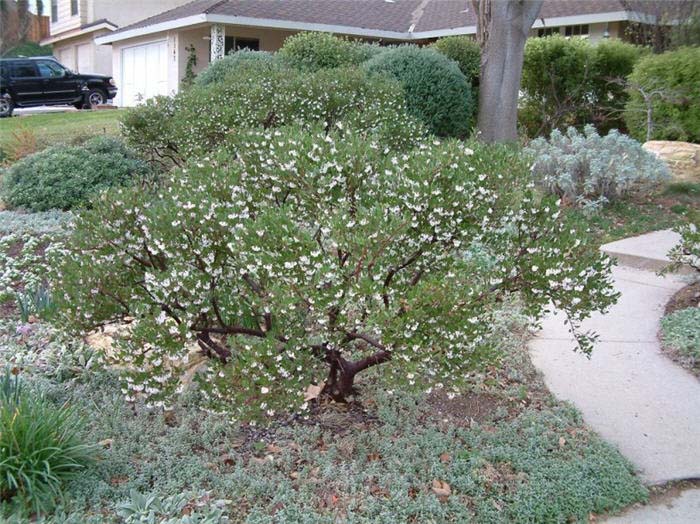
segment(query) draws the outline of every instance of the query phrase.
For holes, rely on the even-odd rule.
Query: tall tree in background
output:
[[[29,0],[16,0],[19,26],[18,30],[19,34],[18,33],[19,42],[23,42],[26,41],[29,32],[31,21],[31,17],[32,15],[29,8]]]
[[[651,47],[654,53],[662,53],[669,49],[685,45],[697,45],[698,39],[698,24],[697,19],[700,12],[700,2],[696,0],[670,0],[640,3],[639,0],[620,0],[622,7],[626,10],[632,12],[641,12],[645,19],[637,22],[633,21],[628,22],[625,28],[625,38],[632,43]]]
[[[525,43],[530,30],[540,11],[543,0],[472,0],[477,17],[477,39],[481,47],[481,71],[479,95],[478,129],[480,133],[480,139],[487,143],[517,141],[517,118],[518,100],[524,56]]]
[[[17,12],[17,6],[14,0],[0,0],[0,56],[2,56],[5,52],[16,44],[18,40],[19,26]]]
[[[37,32],[32,32],[32,25],[36,30],[38,19],[35,17],[42,17],[44,10],[44,4],[43,0],[0,0],[0,56],[4,56],[9,52],[32,39],[32,34],[34,39],[38,39]],[[35,12],[32,12],[31,6],[33,6]]]

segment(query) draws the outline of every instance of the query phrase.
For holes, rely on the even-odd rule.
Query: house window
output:
[[[225,37],[225,54],[228,54],[232,52],[238,51],[242,49],[247,49],[253,51],[259,51],[259,40],[251,38],[242,38],[230,36]]]
[[[78,0],[71,0],[71,16],[74,16],[78,14]]]
[[[558,27],[551,27],[547,28],[542,28],[538,29],[537,37],[543,37],[550,36],[556,34],[560,34],[560,28]]]
[[[51,21],[55,23],[58,19],[58,0],[51,0]]]
[[[588,36],[589,32],[589,26],[588,24],[567,26],[566,25],[564,33],[566,37],[579,36],[584,37]]]

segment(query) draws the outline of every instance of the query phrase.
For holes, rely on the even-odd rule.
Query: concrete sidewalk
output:
[[[614,268],[615,286],[622,294],[620,300],[607,315],[596,315],[584,324],[584,329],[596,331],[600,336],[590,359],[572,351],[574,344],[561,315],[553,315],[543,321],[543,329],[530,344],[533,363],[541,371],[550,390],[559,398],[572,402],[582,413],[587,423],[607,440],[615,445],[638,468],[644,483],[657,484],[673,480],[700,476],[700,382],[661,353],[657,333],[664,306],[674,293],[686,284],[678,277],[661,278],[650,272],[624,268]]]
[[[697,524],[700,513],[700,489],[690,489],[684,491],[677,496],[652,505],[635,507],[618,516],[612,517],[602,521],[606,524]]]
[[[671,263],[667,254],[680,240],[680,235],[670,230],[664,230],[633,237],[627,238],[606,244],[600,248],[605,253],[618,260],[618,264],[625,267],[647,270],[653,272],[659,271]],[[687,266],[681,268],[677,273],[691,275],[696,271]]]
[[[667,264],[666,251],[674,244],[675,236],[669,230],[609,244],[600,248],[618,259],[620,266],[613,269],[614,283],[621,295],[619,302],[605,315],[597,314],[584,323],[583,330],[593,330],[601,336],[590,359],[573,351],[574,343],[562,315],[553,314],[543,321],[542,329],[529,345],[534,365],[542,372],[546,383],[554,395],[575,405],[581,412],[586,422],[633,463],[645,484],[660,484],[677,479],[700,478],[700,381],[662,354],[657,335],[665,305],[673,294],[688,283],[688,277],[679,275],[658,276],[653,272]],[[617,523],[630,522],[700,522],[700,507],[697,490],[691,490],[682,500],[682,510],[650,506],[638,509],[644,514],[635,516],[626,515],[609,521]]]

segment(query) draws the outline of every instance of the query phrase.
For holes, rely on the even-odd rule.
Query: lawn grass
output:
[[[665,188],[648,195],[639,196],[621,201],[608,206],[592,214],[587,214],[578,209],[572,208],[567,211],[567,215],[580,227],[589,228],[595,237],[601,244],[654,231],[672,228],[685,220],[688,212],[694,209],[700,209],[700,183],[680,182],[668,184]]]
[[[68,143],[84,137],[86,138],[99,134],[115,135],[119,133],[119,120],[124,111],[118,110],[97,110],[95,111],[86,111],[39,114],[17,117],[0,120],[0,149],[7,151],[22,133],[28,132],[34,135],[39,149],[58,143]]]

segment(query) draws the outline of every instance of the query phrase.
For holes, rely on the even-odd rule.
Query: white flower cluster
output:
[[[458,142],[425,141],[406,153],[385,146],[376,135],[338,124],[332,130],[294,126],[279,129],[241,132],[230,138],[225,149],[172,174],[155,196],[136,190],[112,190],[97,210],[82,214],[58,278],[70,322],[85,327],[126,317],[136,319],[118,354],[126,373],[125,395],[144,394],[154,406],[165,406],[177,391],[194,343],[210,360],[195,376],[213,409],[266,415],[304,409],[308,384],[330,383],[350,365],[361,369],[389,361],[388,381],[421,388],[448,387],[453,393],[473,367],[488,356],[492,313],[500,293],[522,291],[531,315],[540,316],[550,302],[567,311],[574,322],[616,300],[606,278],[610,263],[558,222],[558,204],[551,200],[537,202],[530,187],[518,187],[521,197],[516,203],[498,173],[483,172],[473,150]],[[477,247],[485,253],[486,264],[471,255]]]

